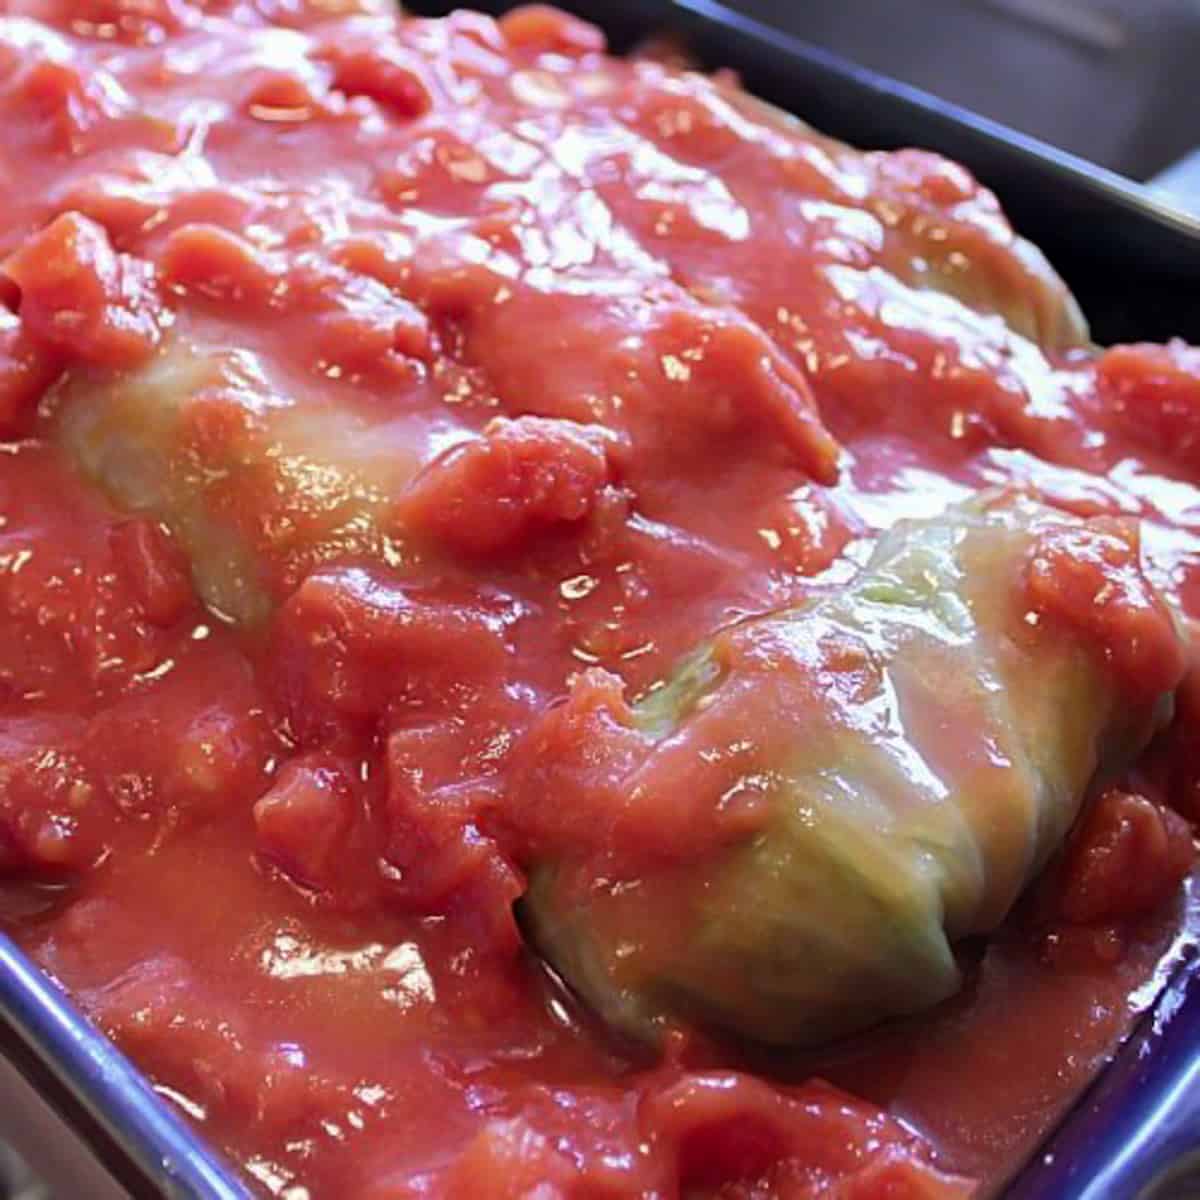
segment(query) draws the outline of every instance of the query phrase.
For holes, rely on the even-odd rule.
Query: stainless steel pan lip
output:
[[[64,994],[8,937],[0,933],[0,1052],[23,1080],[45,1100],[61,1122],[61,1133],[72,1138],[128,1195],[149,1200],[248,1200],[250,1193],[224,1162],[166,1105],[132,1064],[70,1003]]]

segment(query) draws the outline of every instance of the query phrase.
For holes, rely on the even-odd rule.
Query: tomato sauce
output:
[[[1183,345],[1094,348],[1065,288],[966,171],[929,153],[858,154],[743,96],[732,81],[607,55],[597,29],[538,5],[502,18],[402,19],[380,0],[5,0],[0,13],[0,922],[264,1195],[318,1197],[952,1197],[998,1188],[1111,1055],[1198,927],[1188,877],[1199,792],[1200,671],[1184,679],[1174,720],[1134,771],[1097,794],[1068,845],[990,943],[962,947],[968,986],[939,1009],[811,1053],[784,1055],[684,1031],[653,1052],[606,1033],[525,947],[512,907],[527,887],[523,850],[540,831],[587,844],[605,814],[512,790],[535,725],[584,677],[615,705],[653,690],[691,646],[739,617],[796,604],[851,577],[881,529],[994,485],[1028,487],[1067,512],[1111,518],[1106,535],[1045,545],[1027,582],[1039,610],[1088,633],[1138,687],[1181,670],[1148,630],[1161,616],[1132,578],[1138,562],[1187,626],[1200,615],[1200,353]],[[681,805],[626,833],[631,855],[655,835],[704,853],[715,816]],[[616,771],[617,743],[598,738],[591,781]]]

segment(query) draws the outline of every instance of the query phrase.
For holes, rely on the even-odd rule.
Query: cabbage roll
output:
[[[971,179],[962,168],[928,152],[910,149],[887,153],[860,151],[814,130],[793,115],[735,89],[724,97],[751,119],[802,139],[827,154],[844,178],[859,180],[857,208],[879,214],[886,222],[901,251],[888,267],[909,286],[940,292],[979,312],[998,315],[1013,332],[1051,351],[1091,345],[1089,326],[1077,301],[1040,249],[1011,229],[993,194]]]
[[[1040,618],[1029,606],[1029,563],[1044,534],[1085,524],[1019,494],[983,494],[931,520],[901,522],[882,537],[864,570],[842,589],[801,607],[746,620],[723,631],[689,658],[670,681],[631,710],[647,751],[620,785],[629,808],[662,803],[721,808],[754,791],[764,812],[754,829],[696,860],[642,862],[623,872],[620,845],[601,862],[562,850],[534,864],[523,916],[534,942],[568,983],[613,1025],[649,1039],[669,1021],[700,1021],[770,1044],[815,1044],[936,1004],[961,987],[954,943],[995,929],[1071,828],[1093,776],[1127,765],[1170,713],[1172,683],[1139,693],[1086,630]],[[1163,605],[1163,637],[1177,649],[1179,628]],[[711,769],[723,758],[739,762],[734,773]],[[570,805],[570,795],[545,795],[546,805]],[[1163,604],[1137,570],[1152,604]]]
[[[146,364],[131,372],[76,372],[57,390],[54,435],[73,461],[123,509],[155,517],[170,527],[188,554],[197,591],[207,605],[232,623],[252,626],[268,618],[279,593],[289,592],[312,568],[335,556],[353,554],[387,562],[394,554],[381,520],[396,493],[453,433],[432,421],[363,414],[367,407],[317,389],[281,386],[269,378],[258,357],[250,351],[197,346],[177,338]]]

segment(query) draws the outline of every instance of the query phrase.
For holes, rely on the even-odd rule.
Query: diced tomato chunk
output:
[[[107,41],[116,39],[131,44],[151,44],[160,41],[166,33],[177,31],[196,21],[199,14],[191,0],[38,0],[39,17],[73,30],[84,36],[91,34]]]
[[[511,824],[513,844],[535,861],[565,858],[578,865],[578,882],[619,871],[624,878],[635,878],[647,863],[696,864],[723,845],[743,843],[759,833],[771,818],[770,790],[762,785],[761,752],[749,729],[760,732],[775,715],[764,707],[746,719],[728,693],[710,692],[690,712],[700,714],[680,737],[672,727],[689,709],[635,713],[626,700],[621,680],[601,668],[592,668],[573,679],[567,699],[547,710],[517,747],[512,760],[513,780],[502,815]],[[718,743],[731,747],[725,754],[713,755],[703,749]],[[724,650],[718,646],[710,663],[717,672]],[[721,805],[712,804],[712,796],[723,796]]]
[[[1170,612],[1141,569],[1139,525],[1124,518],[1098,518],[1083,526],[1058,526],[1041,534],[1029,560],[1026,595],[1035,615],[1062,622],[1092,641],[1135,692],[1155,694],[1172,692],[1183,676],[1187,662]]]
[[[487,747],[480,753],[473,744],[478,739],[472,724],[460,719],[445,719],[436,723],[413,725],[393,731],[388,741],[387,759],[389,836],[387,858],[400,872],[390,894],[409,909],[430,913],[457,912],[468,915],[476,929],[476,946],[509,954],[516,951],[521,941],[512,914],[512,906],[524,890],[524,881],[496,840],[485,832],[483,819],[496,802],[495,783],[482,775],[483,757],[495,758],[495,738],[483,738]]]
[[[964,167],[932,152],[910,148],[873,156],[873,161],[880,176],[900,192],[911,191],[942,209],[949,209],[977,198],[981,190],[979,185]],[[997,209],[995,199],[989,196],[989,207]]]
[[[972,1181],[942,1172],[932,1163],[928,1146],[889,1116],[823,1082],[815,1081],[796,1089],[775,1088],[760,1079],[732,1072],[688,1073],[648,1093],[639,1112],[645,1129],[667,1146],[677,1161],[679,1183],[684,1194],[770,1196],[799,1200],[821,1195],[908,1200],[963,1200],[975,1190]],[[871,1191],[870,1182],[900,1183],[908,1190]]]
[[[431,108],[432,96],[419,60],[394,49],[377,46],[329,41],[320,49],[320,56],[333,66],[333,86],[348,96],[366,96],[387,107],[390,112],[405,119],[416,119]]]
[[[282,607],[277,624],[281,680],[296,729],[302,736],[330,730],[329,721],[357,724],[374,722],[391,704],[401,711],[414,706],[421,709],[453,697],[455,689],[469,689],[471,680],[496,672],[506,655],[502,633],[483,611],[422,592],[413,592],[381,575],[359,568],[329,568],[311,574]]]
[[[837,559],[853,536],[853,526],[825,497],[821,490],[806,486],[775,502],[764,514],[758,532],[759,536],[787,567],[801,574],[810,575],[823,571]]]
[[[280,278],[267,259],[248,242],[234,233],[215,225],[189,224],[171,233],[164,247],[160,265],[166,285],[191,290],[206,298],[260,307],[269,303]]]
[[[1182,816],[1137,794],[1111,788],[1094,801],[1074,836],[1065,861],[1061,911],[1067,921],[1080,924],[1128,920],[1151,913],[1172,897],[1192,866],[1196,858],[1191,828]]]
[[[352,378],[367,372],[378,371],[411,380],[417,373],[409,359],[429,360],[431,356],[430,328],[425,313],[403,296],[368,273],[359,273],[354,269],[330,269],[305,263],[291,270],[287,282],[288,304],[304,320],[306,343],[314,368],[322,373]]]
[[[135,366],[151,354],[160,341],[163,310],[151,264],[114,251],[103,228],[77,213],[62,215],[28,241],[3,264],[3,272],[19,286],[21,294],[19,314],[27,333],[46,348],[85,365],[124,368]]]
[[[475,555],[495,554],[522,548],[538,532],[579,523],[588,515],[610,478],[604,432],[561,420],[525,417],[514,420],[497,419],[480,439],[452,450],[422,473],[396,507],[396,521],[402,528],[423,532],[459,551]]]
[[[622,784],[648,751],[649,741],[634,727],[634,715],[626,700],[622,681],[608,672],[594,667],[575,678],[566,701],[550,709],[523,740],[514,762],[515,783],[502,817],[512,825],[515,843],[533,860],[584,847],[612,844],[615,828],[627,810]]]
[[[658,423],[668,416],[690,436],[732,437],[747,429],[757,429],[776,440],[813,480],[828,485],[838,480],[840,447],[823,423],[805,375],[755,326],[743,320],[731,320],[681,308],[668,312],[655,334],[653,347],[664,382],[655,397],[662,410],[654,415]]]
[[[736,123],[732,113],[716,102],[707,89],[689,89],[681,86],[676,78],[669,76],[655,86],[648,85],[637,101],[633,116],[639,131],[665,148],[674,157],[697,163],[715,162],[735,151],[739,141]],[[668,65],[681,65],[688,51],[669,35],[656,42],[645,43],[638,54]],[[689,213],[687,206],[673,205],[667,227],[673,235],[675,222],[682,216],[693,221],[691,232],[704,236],[694,225],[694,214]]]
[[[306,82],[295,74],[284,70],[268,70],[260,73],[248,91],[245,102],[246,112],[255,120],[272,123],[294,124],[309,119],[317,109],[319,103]]]
[[[171,669],[151,684],[126,695],[103,710],[90,722],[85,741],[85,755],[97,773],[97,781],[116,808],[132,818],[165,820],[209,820],[229,811],[247,812],[262,788],[272,743],[266,729],[261,700],[246,664],[233,656],[214,653]]]
[[[55,151],[68,154],[77,153],[82,149],[85,134],[106,115],[102,98],[77,67],[70,63],[55,61],[47,57],[31,62],[21,79],[21,93],[29,106],[43,118],[52,134],[52,146]]]
[[[82,723],[68,718],[45,718],[7,719],[0,728],[0,874],[27,873],[52,877],[77,873],[92,865],[104,852],[113,819],[112,812],[80,750]]]
[[[523,1119],[518,1118],[490,1121],[459,1157],[445,1181],[445,1200],[474,1200],[485,1193],[494,1200],[567,1200],[572,1182],[578,1180],[579,1172],[571,1161]]]
[[[276,863],[300,885],[316,888],[330,888],[340,854],[344,851],[355,817],[355,803],[350,782],[340,764],[323,756],[305,756],[284,765],[269,790],[253,807],[259,852]]]
[[[1117,346],[1105,351],[1097,366],[1097,378],[1101,391],[1123,432],[1161,452],[1190,470],[1200,469],[1200,350],[1177,341],[1164,346],[1142,345]]]
[[[94,529],[94,540],[52,542],[29,533],[7,536],[0,532],[0,562],[18,569],[0,570],[0,617],[6,634],[0,645],[0,679],[19,692],[38,693],[67,679],[104,695],[120,689],[134,676],[162,662],[168,643],[164,635],[148,621],[125,569],[118,564],[108,538],[109,528]]]
[[[137,1055],[141,1066],[154,1078],[168,1078],[194,1102],[232,1122],[277,1136],[329,1111],[338,1094],[337,1084],[311,1069],[301,1048],[265,1038],[243,1018],[220,1003],[205,980],[178,958],[164,954],[143,961],[88,997],[90,1014],[108,1033]]]
[[[189,1095],[205,1105],[224,1105],[230,1088],[243,1078],[238,1060],[244,1049],[240,1020],[205,1004],[204,989],[185,963],[166,953],[140,961],[95,994],[90,1003],[93,1018],[112,1036],[119,1036],[128,1049],[144,1056],[145,1070],[168,1072],[178,1085],[187,1087]],[[163,1036],[171,1028],[172,1036]]]
[[[498,19],[498,27],[509,45],[515,48],[535,48],[575,54],[602,53],[606,47],[606,38],[599,28],[550,5],[542,4],[525,4],[513,8]]]

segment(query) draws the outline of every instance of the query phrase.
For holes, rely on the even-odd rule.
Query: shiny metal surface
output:
[[[0,1146],[0,1196],[5,1200],[49,1200],[52,1194],[49,1186],[35,1177],[26,1164],[10,1147]]]
[[[730,0],[730,6],[860,63],[922,88],[1134,179],[1146,179],[1200,145],[1200,109],[1179,101],[1191,91],[1195,60],[1200,51],[1200,6],[1193,0],[912,0],[901,6],[887,0]]]
[[[126,1196],[173,1200],[244,1200],[250,1194],[208,1147],[171,1111],[117,1049],[85,1021],[54,984],[35,967],[6,936],[0,935],[0,1103],[4,1131],[62,1197],[92,1200],[121,1200]]]
[[[7,1200],[50,1200],[54,1197],[86,1197],[90,1200],[124,1200],[130,1194],[115,1182],[107,1169],[88,1149],[69,1123],[65,1122],[30,1083],[6,1059],[0,1058],[0,1110],[5,1134],[21,1146],[24,1158],[9,1150],[0,1156],[0,1196]]]

